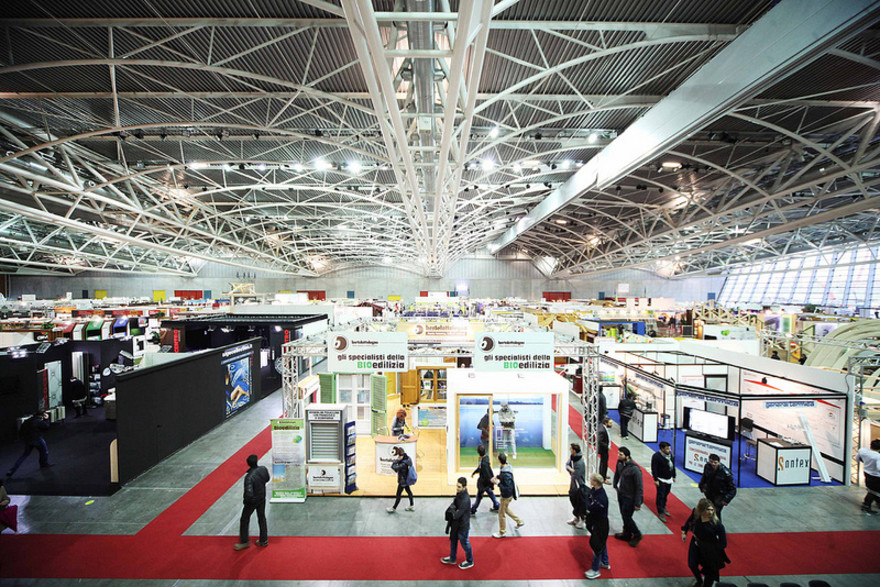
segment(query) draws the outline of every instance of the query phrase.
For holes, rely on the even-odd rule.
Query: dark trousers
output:
[[[620,415],[620,432],[622,438],[628,438],[628,426],[631,416],[626,416]]]
[[[252,513],[256,510],[260,533],[259,540],[267,543],[268,537],[267,523],[265,513],[265,508],[266,502],[264,500],[255,504],[245,503],[242,512],[240,522],[240,543],[245,543],[249,542],[249,523]]]
[[[393,507],[395,509],[397,508],[400,502],[403,491],[405,490],[408,496],[410,506],[414,505],[413,495],[412,491],[410,487],[398,484],[395,501]]]
[[[708,569],[704,567],[701,570],[700,563],[699,550],[693,538],[692,539],[689,547],[688,556],[688,566],[700,586],[707,587],[711,587],[715,582],[719,580],[720,574],[719,569]]]
[[[868,490],[863,503],[863,509],[870,509],[872,503],[876,502],[880,505],[880,477],[871,475],[865,474],[865,482]]]
[[[599,465],[598,473],[603,476],[604,480],[608,478],[609,452],[608,450],[599,450],[598,452],[600,460]]]
[[[642,534],[633,519],[635,504],[634,499],[630,497],[622,495],[618,493],[618,499],[619,509],[623,523],[623,533],[627,540],[641,537]]]
[[[661,481],[657,487],[656,503],[657,513],[662,515],[666,510],[667,500],[671,490],[672,485]]]
[[[487,495],[491,500],[493,504],[493,509],[497,511],[500,507],[500,504],[495,495],[491,485],[481,489],[478,488],[476,498],[473,504],[471,509],[471,513],[476,513],[479,506],[484,495]]]
[[[456,562],[457,558],[457,547],[460,542],[465,554],[467,562],[473,562],[473,555],[471,546],[469,540],[469,530],[450,533],[450,554],[449,558]]]
[[[17,470],[30,454],[35,449],[39,451],[39,466],[44,468],[49,466],[48,457],[48,449],[45,441],[42,437],[36,440],[25,442],[23,452],[8,473],[13,473]]]

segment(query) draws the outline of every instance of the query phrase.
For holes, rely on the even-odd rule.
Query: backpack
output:
[[[407,486],[411,486],[415,484],[418,478],[414,463],[408,469],[406,480]]]

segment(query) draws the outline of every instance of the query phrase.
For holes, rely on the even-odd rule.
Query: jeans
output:
[[[601,563],[607,566],[610,566],[607,547],[606,547],[599,553],[594,552],[592,560],[591,570],[598,571]]]
[[[863,509],[870,509],[872,503],[876,502],[880,505],[880,477],[871,475],[865,474],[865,483],[868,490],[862,505]]]
[[[455,535],[450,533],[450,553],[449,558],[453,561],[457,561],[457,545],[460,543],[465,554],[467,562],[472,563],[473,561],[473,555],[471,546],[469,540],[469,530],[464,531],[460,531]]]
[[[476,513],[484,494],[488,496],[491,500],[493,504],[493,509],[498,510],[500,506],[499,502],[495,495],[491,485],[481,490],[478,488],[475,500],[473,504],[471,509],[471,513]]]
[[[623,527],[622,534],[629,540],[641,537],[642,534],[633,519],[635,503],[633,498],[618,494],[618,499],[619,509],[623,523]]]
[[[265,513],[266,502],[264,500],[256,504],[245,504],[242,511],[240,522],[240,543],[245,543],[249,542],[249,523],[252,513],[256,511],[260,531],[259,540],[267,543],[268,537],[267,523]]]
[[[622,438],[628,438],[628,426],[631,416],[626,416],[620,415],[620,433]]]
[[[9,472],[14,473],[35,448],[39,451],[39,466],[44,468],[49,466],[48,457],[49,455],[47,446],[45,440],[42,438],[36,439],[38,440],[26,442],[22,453]]]
[[[658,515],[663,514],[666,510],[667,500],[672,486],[671,484],[660,481],[657,486],[656,505]]]
[[[401,499],[402,493],[405,490],[408,496],[410,506],[414,506],[413,494],[411,488],[408,486],[401,485],[399,484],[397,489],[395,501],[393,507],[395,510],[399,504]]]

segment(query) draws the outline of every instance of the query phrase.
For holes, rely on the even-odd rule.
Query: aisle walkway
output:
[[[448,498],[417,498],[417,511],[385,514],[388,499],[310,498],[305,505],[269,504],[270,548],[234,552],[244,459],[251,451],[262,455],[270,448],[266,422],[280,410],[280,399],[275,394],[140,477],[114,496],[93,499],[38,496],[12,499],[22,507],[22,534],[0,536],[0,578],[21,578],[14,585],[62,585],[79,578],[87,585],[130,579],[137,585],[255,584],[269,580],[364,583],[393,580],[420,580],[434,583],[496,580],[500,583],[548,581],[581,583],[589,556],[588,535],[564,524],[570,513],[567,498],[523,497],[514,506],[527,523],[518,534],[498,541],[489,537],[496,528],[496,516],[484,509],[473,521],[471,534],[477,565],[467,572],[439,564],[448,544],[442,519]],[[806,585],[808,579],[820,577],[839,587],[878,585],[880,574],[876,546],[880,531],[880,516],[864,516],[857,510],[862,492],[857,488],[827,488],[743,490],[725,513],[733,562],[725,571],[726,579],[741,585],[764,576],[772,586],[788,579]],[[665,526],[653,513],[653,490],[648,486],[646,506],[635,517],[646,536],[637,550],[611,539],[612,571],[602,572],[609,585],[687,585],[686,546],[681,543],[677,528],[700,494],[682,474],[670,504],[674,518]],[[649,463],[651,450],[630,438],[627,444],[638,463]],[[615,498],[611,495],[612,531],[619,529]],[[611,440],[620,441],[615,429]]]

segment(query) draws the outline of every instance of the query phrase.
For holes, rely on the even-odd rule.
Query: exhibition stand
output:
[[[812,448],[806,445],[792,443],[779,439],[772,440],[760,439],[757,443],[757,475],[775,485],[802,485],[809,484],[811,472]]]

